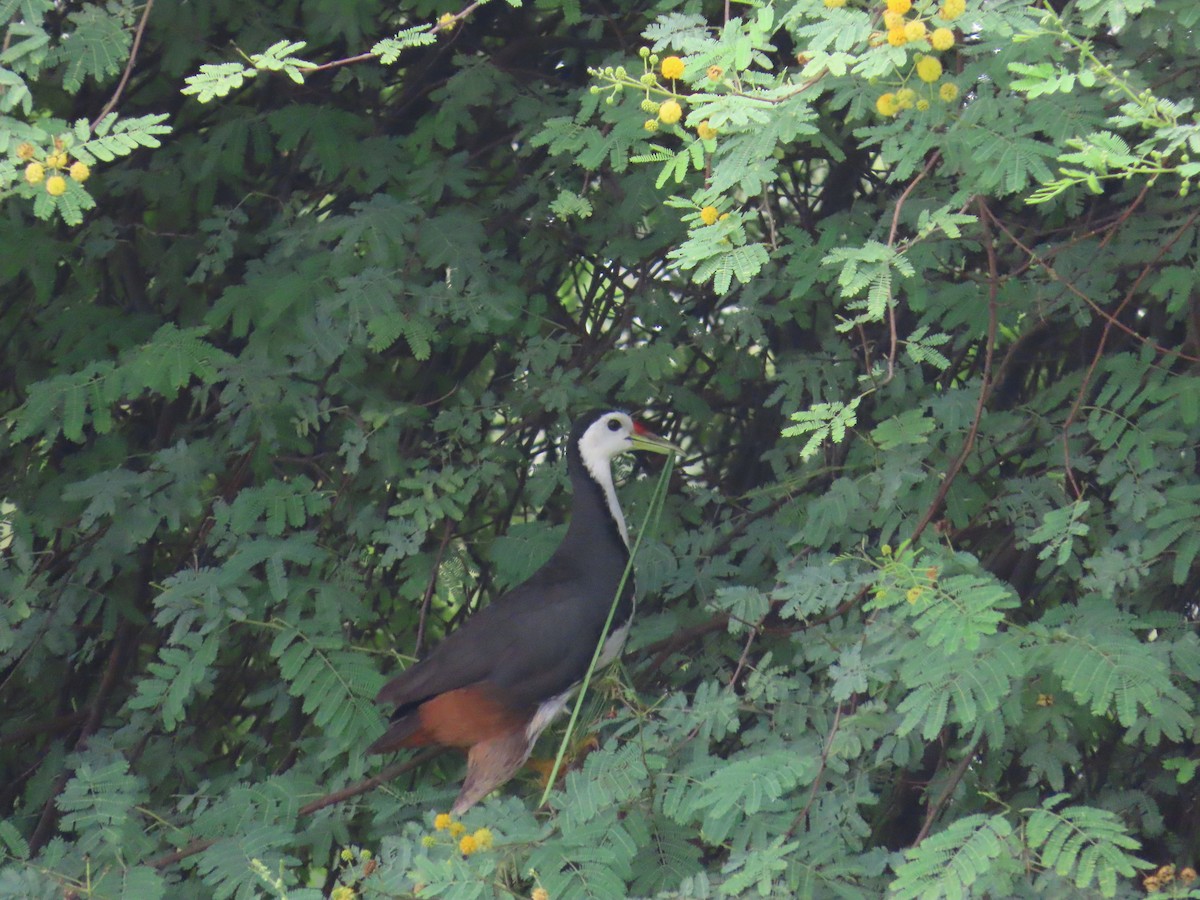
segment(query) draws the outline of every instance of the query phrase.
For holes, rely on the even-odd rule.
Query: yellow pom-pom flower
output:
[[[948,103],[954,101],[959,95],[959,90],[956,84],[952,82],[944,82],[939,89],[939,97],[944,101]]]
[[[882,17],[885,29],[889,30],[895,28],[900,28],[904,27],[906,20],[905,15],[885,10]]]
[[[905,24],[904,28],[906,39],[910,42],[921,40],[926,36],[927,31],[925,23],[919,20],[913,20]]]
[[[473,835],[463,835],[459,842],[459,850],[464,856],[468,856],[476,852],[479,848],[477,843]]]
[[[66,179],[60,175],[54,175],[46,180],[46,190],[52,196],[61,196],[66,192],[67,186]]]
[[[682,107],[676,100],[667,100],[662,103],[659,109],[658,120],[665,124],[674,124],[680,121],[682,114]]]
[[[712,127],[707,120],[698,123],[696,130],[698,137],[702,140],[713,140],[718,134],[718,130]]]
[[[35,185],[41,183],[45,177],[45,167],[40,162],[31,162],[26,167],[24,173],[24,177],[27,183],[31,185]]]
[[[334,888],[330,895],[330,900],[353,900],[357,896],[354,888],[346,885],[341,885]]]
[[[903,15],[910,11],[912,4],[911,0],[887,0],[886,5],[889,11]]]
[[[453,821],[450,815],[445,813],[436,815],[434,822],[434,828],[439,831],[448,829]]]
[[[964,14],[966,9],[966,4],[965,0],[945,0],[939,11],[939,17],[946,21],[952,21],[958,18]]]
[[[719,217],[719,212],[717,208],[711,205],[703,207],[700,211],[699,216],[702,223],[707,226],[716,223]]]
[[[479,829],[474,833],[473,838],[479,850],[488,850],[492,848],[494,841],[493,833],[488,828],[484,827]]]
[[[706,74],[709,80],[716,82],[722,78],[724,71],[719,65],[712,65],[708,67]]]
[[[903,26],[889,29],[887,37],[888,43],[892,46],[898,47],[902,46],[908,42],[905,28]]]
[[[461,835],[463,835],[466,830],[465,826],[460,822],[455,821],[450,824],[448,830],[449,833],[452,838],[457,838]]]
[[[533,889],[530,896],[530,900],[550,900],[549,892],[544,887],[538,887]]]
[[[930,41],[933,48],[939,51],[943,51],[947,50],[954,45],[955,41],[954,35],[951,29],[943,27],[939,27],[933,31],[930,37]]]
[[[75,181],[81,183],[87,180],[90,176],[90,170],[89,166],[81,161],[76,161],[70,166],[69,173],[70,177]]]
[[[643,126],[645,131],[652,133],[656,132],[659,127],[659,123],[657,119],[649,119],[645,121]]]
[[[676,56],[668,56],[662,60],[661,67],[661,72],[664,78],[674,80],[681,78],[683,76],[685,68],[684,64],[680,57]]]
[[[421,839],[422,846],[428,849],[434,847],[437,842],[436,838],[432,835],[424,835]]]
[[[35,154],[35,148],[30,142],[24,142],[17,146],[16,152],[17,158],[22,161],[27,161],[32,159]]]
[[[928,83],[936,82],[941,77],[943,70],[942,65],[938,59],[927,55],[917,62],[916,67],[916,73],[921,80]]]
[[[916,101],[916,109],[919,111],[926,111],[930,108],[930,104],[928,100],[924,98],[921,98]]]
[[[450,31],[456,26],[456,17],[454,13],[447,12],[438,18],[438,26],[443,30]]]
[[[832,9],[844,7],[846,4],[846,0],[823,0],[825,7]]]
[[[878,97],[876,103],[876,108],[879,113],[886,117],[892,117],[898,114],[900,110],[899,102],[895,94],[891,92],[887,92]]]
[[[906,599],[910,604],[914,603],[919,599],[923,592],[923,588],[919,586],[912,586],[906,593]]]
[[[896,99],[900,109],[908,109],[913,107],[916,101],[916,93],[912,88],[902,88],[895,92]]]

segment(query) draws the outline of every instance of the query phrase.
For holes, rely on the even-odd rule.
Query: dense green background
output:
[[[1140,895],[1154,868],[1195,865],[1200,852],[1197,588],[1200,410],[1196,173],[1199,9],[1193,0],[1083,0],[1042,7],[1027,0],[973,0],[952,24],[924,2],[912,13],[958,30],[941,63],[960,96],[948,104],[913,76],[914,50],[873,39],[883,4],[584,3],[559,0],[463,7],[342,1],[65,4],[0,0],[0,823],[0,897],[312,897],[350,886],[365,896],[735,896],[891,897]],[[687,449],[639,562],[640,607],[623,668],[597,685],[560,788],[540,811],[535,773],[469,813],[466,826],[494,831],[495,848],[464,857],[431,818],[453,799],[461,763],[448,754],[369,791],[361,783],[388,761],[360,755],[383,726],[371,698],[388,673],[535,566],[552,549],[568,498],[557,444],[573,415],[599,404],[620,404]],[[684,56],[685,78],[653,84],[652,102],[678,96],[685,119],[651,134],[638,87],[642,48]],[[24,142],[45,158],[58,135],[92,173],[59,201],[24,180]],[[619,466],[626,514],[639,528],[654,485],[657,463]],[[931,102],[886,118],[875,100],[905,85]],[[536,755],[552,756],[562,730],[551,730]],[[255,59],[280,39],[307,43]],[[1189,895],[1160,873],[1151,885]],[[730,217],[702,225],[705,205]]]

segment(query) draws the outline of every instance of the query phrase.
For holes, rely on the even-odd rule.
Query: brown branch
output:
[[[937,817],[964,776],[971,762],[975,758],[977,743],[973,743],[966,751],[963,757],[955,767],[950,778],[933,804],[928,807],[924,822],[919,832],[911,846],[915,847],[927,837]]]
[[[443,752],[443,748],[432,748],[404,762],[391,765],[375,775],[349,786],[325,795],[301,807],[297,814],[306,816],[327,807],[367,792],[431,760]],[[204,851],[221,839],[195,839],[179,849],[144,862],[151,868],[163,869]]]
[[[1200,215],[1200,208],[1185,221],[1180,228],[1159,250],[1155,257],[1144,266],[1113,313],[1107,319],[1091,361],[1086,371],[1061,430],[1065,470],[1077,501],[1082,498],[1082,492],[1074,476],[1071,460],[1069,441],[1069,430],[1085,398],[1093,377],[1105,350],[1107,341],[1120,314],[1133,299],[1142,282],[1157,265],[1169,250],[1195,222]]]
[[[910,182],[897,200],[893,213],[887,244],[889,248],[894,247],[897,235],[901,211],[914,189],[936,166],[940,159],[940,150],[935,150],[930,156],[924,168]],[[889,288],[888,316],[889,338],[889,348],[887,360],[887,375],[881,384],[888,384],[894,376],[895,361],[898,349],[898,336],[894,301]]]
[[[1031,261],[1044,269],[1051,279],[1088,305],[1096,314],[1135,340],[1152,348],[1164,356],[1176,356],[1181,360],[1192,363],[1200,363],[1200,357],[1190,356],[1177,349],[1164,347],[1134,330],[1106,311],[1070,281],[1062,277],[1046,259],[1024,243],[1000,220],[992,216],[991,221],[1008,237],[1011,242],[1028,255]],[[1196,218],[1194,214],[1188,225]]]
[[[952,485],[972,451],[992,385],[992,364],[997,325],[997,302],[999,283],[998,267],[990,223],[993,219],[985,202],[981,196],[977,201],[980,223],[984,233],[983,243],[986,248],[989,274],[988,325],[985,341],[985,355],[981,386],[972,422],[962,448],[942,480],[937,493],[910,538],[914,543],[939,511]]]
[[[424,594],[420,611],[414,654],[419,657],[423,648],[428,611],[431,603],[432,597],[435,592],[440,569],[452,532],[452,521],[448,516],[444,521],[443,533],[438,550]]]
[[[377,54],[369,50],[351,57],[335,60],[310,67],[303,71],[310,73],[329,70],[340,67],[367,61],[377,58]],[[476,0],[444,22],[439,19],[430,30],[429,34],[437,34],[443,31],[449,32],[460,22],[481,5],[484,0]]]
[[[0,734],[0,745],[11,743],[20,743],[28,739],[47,732],[54,733],[68,730],[73,727],[81,720],[88,716],[88,710],[85,708],[44,721],[19,728],[4,734]]]
[[[96,696],[92,703],[83,727],[74,745],[74,751],[78,752],[85,749],[89,738],[98,728],[103,718],[108,699],[114,687],[132,627],[124,620],[118,627]],[[55,779],[44,805],[37,825],[29,841],[31,853],[35,854],[50,838],[56,815],[56,798],[66,786],[69,772],[64,768]]]
[[[818,771],[815,776],[805,806],[792,822],[785,836],[785,840],[792,837],[807,817],[817,794],[832,746],[833,741],[838,731],[844,707],[840,702],[836,711],[834,720],[822,751]]]
[[[94,131],[97,126],[116,106],[129,80],[139,52],[140,46],[153,4],[155,0],[147,0],[141,17],[136,27],[129,57],[122,75],[112,96],[92,122],[90,128]]]

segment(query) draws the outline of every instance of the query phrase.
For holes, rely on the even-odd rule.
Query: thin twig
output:
[[[925,839],[941,811],[964,776],[971,762],[975,757],[977,744],[973,743],[966,751],[952,773],[950,778],[934,803],[928,807],[923,825],[911,846],[915,847]]]
[[[930,173],[940,160],[940,150],[935,150],[930,156],[923,169],[910,182],[897,200],[893,213],[887,244],[889,248],[894,247],[897,235],[901,211],[916,186]],[[894,376],[895,362],[898,350],[898,334],[894,299],[889,288],[888,307],[889,349],[887,359],[887,375],[881,384],[888,384]]]
[[[935,497],[914,530],[911,539],[914,543],[940,509],[955,479],[961,470],[973,448],[992,385],[992,366],[998,316],[997,304],[999,281],[998,264],[989,223],[993,220],[984,200],[981,196],[977,201],[979,209],[979,219],[984,235],[983,245],[986,249],[989,275],[988,324],[985,340],[985,352],[982,382],[973,418],[961,451],[944,476]]]
[[[130,55],[120,80],[111,98],[92,122],[90,127],[93,131],[97,126],[116,106],[129,80],[139,52],[140,46],[154,0],[146,0],[142,15],[135,29]]]
[[[750,650],[754,641],[759,633],[759,628],[762,623],[761,622],[750,629],[743,649],[732,676],[729,681],[727,686],[730,690],[734,687],[746,664]]]
[[[1093,377],[1106,348],[1106,344],[1114,324],[1123,310],[1131,302],[1142,282],[1157,265],[1169,250],[1200,216],[1199,208],[1160,249],[1153,259],[1144,266],[1115,310],[1107,319],[1091,361],[1084,375],[1071,407],[1061,429],[1065,471],[1077,500],[1082,498],[1082,492],[1074,476],[1070,452],[1069,431],[1088,391]]]
[[[435,592],[441,565],[452,531],[452,521],[448,516],[444,521],[443,533],[437,554],[432,566],[431,573],[423,597],[419,618],[414,654],[419,657],[423,649],[428,611],[431,604],[432,597]]]
[[[1015,236],[1009,228],[1000,220],[992,216],[991,221],[1020,249],[1029,256],[1030,260],[1044,269],[1053,281],[1060,284],[1076,297],[1084,302],[1099,316],[1135,340],[1154,349],[1160,354],[1166,356],[1176,356],[1183,361],[1193,363],[1200,363],[1200,358],[1186,354],[1179,350],[1165,347],[1144,336],[1106,311],[1070,281],[1062,277],[1048,261]],[[1190,225],[1197,216],[1193,215],[1187,224]]]
[[[301,807],[298,811],[298,815],[310,815],[316,811],[370,791],[382,784],[424,764],[444,752],[442,747],[430,749],[402,763],[398,763],[387,767],[375,775],[349,786],[325,795]],[[196,839],[179,849],[149,860],[143,864],[156,869],[164,869],[192,856],[203,852],[216,843],[218,839]]]
[[[378,58],[378,54],[368,51],[354,56],[324,63],[304,69],[307,73],[330,70],[335,68],[367,61]],[[485,0],[476,0],[444,22],[440,20],[430,29],[429,34],[435,34],[444,31],[450,32],[457,24],[485,2]]]
[[[819,789],[822,777],[832,746],[833,741],[838,731],[844,707],[843,703],[839,703],[833,722],[822,752],[818,771],[815,776],[805,805],[790,825],[784,840],[792,836],[806,819]]]

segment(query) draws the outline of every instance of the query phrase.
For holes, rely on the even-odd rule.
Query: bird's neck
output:
[[[580,544],[586,552],[601,554],[605,545],[612,544],[624,558],[628,557],[629,542],[626,523],[618,502],[610,465],[607,460],[596,462],[589,461],[580,456],[570,460],[568,465],[573,491],[571,519],[564,543]]]

